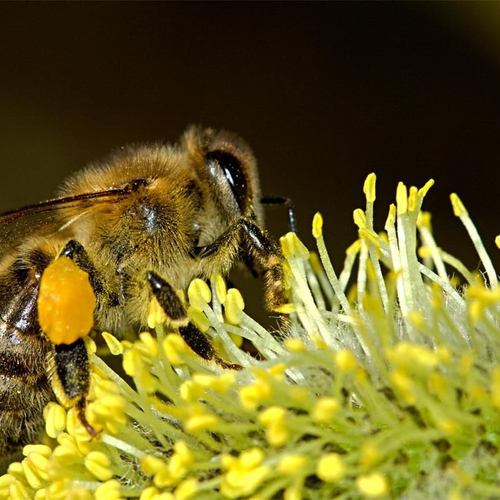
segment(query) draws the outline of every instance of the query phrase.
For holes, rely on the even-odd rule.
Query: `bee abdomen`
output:
[[[4,377],[10,379],[18,379],[28,383],[39,378],[41,374],[45,374],[45,368],[46,364],[45,360],[49,347],[49,342],[39,334],[26,333],[14,328],[10,328],[4,323],[0,321],[0,377]],[[4,384],[0,384],[0,391],[2,391]]]
[[[19,459],[23,446],[36,440],[44,428],[43,409],[48,402],[54,398],[48,379],[46,371],[46,353],[49,348],[49,343],[39,334],[39,330],[25,332],[9,326],[4,322],[0,320],[0,474],[4,472],[10,460]]]

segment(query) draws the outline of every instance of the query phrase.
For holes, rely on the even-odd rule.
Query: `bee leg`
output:
[[[222,367],[228,369],[239,370],[242,368],[239,364],[230,363],[218,356],[210,339],[191,322],[181,301],[170,284],[153,272],[147,272],[147,279],[151,287],[153,294],[169,319],[172,325],[179,330],[179,333],[188,346],[199,356],[207,361],[214,361]]]
[[[110,307],[118,305],[119,301],[117,295],[106,288],[105,282],[101,277],[99,272],[95,267],[83,245],[75,240],[70,240],[61,251],[60,256],[66,256],[73,260],[78,267],[87,273],[93,290],[100,303],[104,303]]]
[[[240,251],[246,264],[252,272],[263,278],[265,290],[265,300],[267,308],[272,311],[287,303],[283,265],[283,255],[281,249],[277,243],[268,237],[266,232],[262,230],[250,220],[242,217],[235,222],[230,228],[225,231],[213,242],[206,246],[196,248],[197,256],[201,259],[208,259],[225,252],[229,252],[232,245],[237,248],[241,241]]]
[[[96,436],[96,431],[88,422],[85,415],[86,399],[89,391],[90,381],[90,363],[87,349],[83,340],[81,338],[70,344],[63,344],[53,345],[52,351],[49,355],[49,373],[54,391],[58,399],[66,406],[72,406],[76,404],[79,419],[91,436]]]
[[[285,287],[285,278],[283,266],[284,257],[278,243],[268,237],[266,233],[262,230],[254,223],[245,219],[241,219],[241,227],[243,238],[244,254],[247,265],[250,264],[252,269],[263,279],[265,291],[265,300],[267,308],[272,311],[277,309],[288,302]]]

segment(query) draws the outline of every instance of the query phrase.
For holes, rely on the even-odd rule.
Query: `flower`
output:
[[[189,318],[213,339],[220,356],[244,367],[234,372],[198,358],[175,332],[167,331],[159,304],[152,302],[149,325],[156,333],[143,332],[133,344],[102,333],[111,355],[121,358],[124,371],[134,382],[129,384],[94,353],[92,383],[87,412],[88,421],[100,433],[92,440],[74,412],[51,402],[44,413],[47,435],[56,441],[26,446],[21,463],[13,463],[0,481],[0,498],[74,499],[129,498],[167,500],[235,498],[299,500],[308,499],[405,497],[420,498],[500,497],[498,477],[500,430],[500,291],[495,270],[464,205],[456,195],[451,196],[454,213],[463,223],[482,262],[484,278],[438,247],[431,229],[430,215],[420,209],[432,182],[419,189],[398,184],[395,205],[391,205],[383,232],[374,229],[375,175],[370,173],[365,183],[366,207],[353,212],[360,238],[347,249],[344,266],[339,274],[333,269],[323,237],[323,219],[319,213],[314,217],[312,231],[317,243],[317,253],[309,251],[292,232],[281,238],[291,302],[281,312],[289,315],[277,337],[248,317],[240,291],[227,288],[221,277],[214,277],[210,287],[197,279],[188,290]],[[241,339],[253,345],[258,357],[241,348]],[[464,277],[461,285],[448,277],[454,272]]]

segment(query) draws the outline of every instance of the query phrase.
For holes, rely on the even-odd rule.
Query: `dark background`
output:
[[[351,211],[365,205],[361,187],[369,171],[378,174],[377,223],[381,230],[398,181],[421,186],[430,178],[437,180],[424,207],[432,212],[438,244],[476,268],[478,260],[459,221],[452,214],[448,193],[458,191],[478,226],[498,267],[500,262],[493,238],[500,233],[498,198],[500,154],[500,38],[495,34],[500,21],[499,4],[465,3],[98,3],[1,3],[0,8],[0,205],[1,211],[49,198],[66,175],[126,143],[144,141],[175,141],[189,122],[237,130],[253,148],[259,160],[263,193],[290,196],[295,202],[300,229],[308,243],[312,215],[319,210],[325,215],[325,230],[336,268],[341,266],[345,248],[357,237]],[[268,211],[269,227],[277,237],[287,229],[285,212],[275,209]]]

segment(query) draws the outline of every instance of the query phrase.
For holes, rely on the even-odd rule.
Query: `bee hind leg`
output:
[[[154,272],[147,272],[147,279],[155,297],[169,319],[172,325],[178,329],[179,333],[188,346],[199,356],[206,361],[214,361],[223,368],[235,370],[241,370],[241,365],[228,362],[221,358],[217,353],[210,339],[191,322],[181,301],[169,283],[164,280]]]

